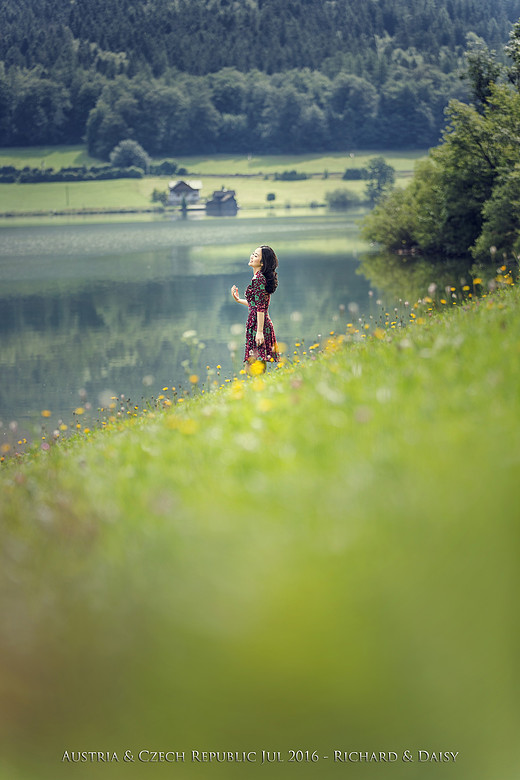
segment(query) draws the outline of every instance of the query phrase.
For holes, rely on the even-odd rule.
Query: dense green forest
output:
[[[470,54],[468,73],[471,90],[469,104],[453,100],[448,107],[448,120],[441,145],[431,150],[427,159],[417,165],[412,181],[406,189],[397,189],[387,195],[365,219],[364,236],[391,251],[403,253],[407,262],[411,256],[423,256],[437,264],[460,258],[468,262],[472,257],[480,267],[502,265],[518,268],[520,257],[520,20],[513,27],[505,50],[509,63],[503,67],[487,49]]]
[[[152,155],[169,155],[216,151],[251,152],[345,150],[360,148],[422,148],[438,143],[445,108],[450,98],[465,96],[466,85],[461,79],[468,39],[481,38],[492,49],[501,51],[513,23],[520,17],[520,0],[242,0],[150,0],[144,4],[128,0],[3,0],[0,10],[0,146],[82,142],[85,138],[91,153],[104,158],[122,138],[135,138]]]

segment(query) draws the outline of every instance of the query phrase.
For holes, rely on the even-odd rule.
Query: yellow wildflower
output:
[[[250,364],[249,371],[253,376],[257,376],[265,372],[265,366],[264,362],[260,360],[257,360]]]

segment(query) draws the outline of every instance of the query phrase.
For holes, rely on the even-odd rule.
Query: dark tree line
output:
[[[501,50],[513,22],[520,14],[520,0],[250,0],[152,0],[146,3],[117,0],[4,0],[0,8],[0,146],[81,142],[85,137],[91,153],[105,158],[122,138],[135,138],[150,154],[167,156],[205,151],[269,151],[342,150],[362,147],[424,147],[437,143],[443,122],[443,111],[450,97],[463,97],[465,86],[459,79],[468,32],[481,37],[490,47]]]
[[[202,77],[181,74],[171,83],[159,79],[119,76],[104,87],[86,122],[86,137],[89,149],[94,155],[105,157],[121,138],[134,138],[153,155],[207,151],[277,152],[354,149],[361,147],[426,147],[437,141],[445,105],[450,95],[460,93],[460,80],[436,78],[425,68],[421,79],[417,69],[415,82],[397,81],[378,91],[366,79],[342,72],[332,79],[319,72],[307,70],[268,75],[255,70],[245,74],[230,68]]]

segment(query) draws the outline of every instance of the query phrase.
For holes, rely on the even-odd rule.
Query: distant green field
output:
[[[346,168],[357,168],[365,166],[370,158],[382,154],[388,163],[394,167],[397,172],[411,172],[416,161],[425,156],[426,151],[368,151],[359,151],[351,154],[343,153],[257,156],[237,155],[220,155],[174,158],[191,173],[203,174],[234,174],[248,175],[261,174],[265,175],[292,169],[309,174],[322,174],[325,170],[330,174],[338,173],[342,174]]]
[[[172,154],[172,158],[191,173],[200,175],[221,174],[247,175],[270,174],[294,169],[310,174],[320,174],[327,170],[330,174],[341,173],[348,167],[355,168],[364,166],[370,158],[380,154],[399,172],[411,171],[416,161],[425,156],[426,151],[359,151],[351,154],[345,153],[255,156],[223,154],[183,157]],[[104,164],[104,161],[89,156],[84,146],[62,146],[51,147],[0,148],[0,166],[11,165],[20,168],[25,166],[34,167],[59,168],[72,166]]]
[[[81,209],[144,209],[152,207],[151,194],[155,188],[166,190],[168,178],[148,177],[143,179],[121,179],[109,181],[27,184],[0,184],[0,214],[21,214],[29,212],[69,211]],[[236,190],[239,205],[243,208],[255,209],[267,207],[267,193],[275,193],[274,206],[278,208],[295,207],[309,207],[311,203],[324,205],[326,192],[339,188],[347,189],[362,198],[365,186],[364,181],[346,182],[335,179],[310,179],[293,182],[276,181],[257,178],[223,177],[197,177],[202,182],[201,197],[203,202],[215,191],[223,186]]]
[[[200,178],[203,184],[201,194],[205,197],[211,194],[213,190],[220,189],[221,185],[236,191],[239,204],[245,208],[259,208],[267,205],[267,196],[270,192],[275,194],[275,200],[272,204],[278,207],[308,207],[311,203],[324,204],[326,192],[339,188],[347,189],[362,198],[365,187],[365,181],[346,182],[336,179],[313,178],[300,181],[277,181],[258,178],[227,177],[223,175],[222,178]]]
[[[312,204],[324,205],[326,193],[337,188],[346,188],[362,199],[365,187],[364,181],[342,181],[339,175],[348,167],[363,167],[376,152],[356,154],[352,157],[339,154],[323,156],[310,154],[294,156],[284,155],[249,158],[241,155],[217,155],[205,158],[199,157],[177,158],[179,164],[189,171],[185,178],[196,178],[202,181],[201,198],[205,199],[222,186],[236,190],[238,203],[243,209],[267,207],[267,194],[275,193],[274,208],[307,208]],[[148,177],[144,179],[123,179],[107,181],[28,184],[0,184],[0,214],[21,214],[31,212],[71,211],[82,210],[146,209],[152,207],[151,196],[154,189],[166,189],[168,177]],[[100,164],[100,160],[89,157],[83,146],[62,146],[0,150],[0,165],[61,168],[66,166]],[[420,152],[384,153],[386,160],[397,170],[397,184],[405,184],[412,171],[414,163],[424,155]],[[274,181],[274,173],[293,169],[315,176],[302,181]]]
[[[143,208],[151,207],[151,194],[155,186],[165,186],[158,178],[149,178],[145,179],[120,179],[109,181],[27,184],[0,184],[0,213],[46,211],[74,209]]]
[[[6,166],[11,165],[18,168],[29,167],[38,167],[59,169],[65,167],[98,165],[103,163],[98,159],[89,156],[85,146],[81,145],[70,146],[66,145],[59,146],[31,147],[16,147],[0,148],[0,166]]]

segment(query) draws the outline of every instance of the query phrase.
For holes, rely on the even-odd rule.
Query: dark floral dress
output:
[[[258,272],[246,289],[245,296],[249,306],[249,314],[246,326],[246,340],[244,362],[258,360],[269,362],[279,361],[276,346],[276,339],[273,325],[268,315],[270,296],[266,291],[266,279],[262,273]],[[257,330],[257,312],[265,312],[263,335],[264,333],[264,344],[258,346],[255,339]]]

